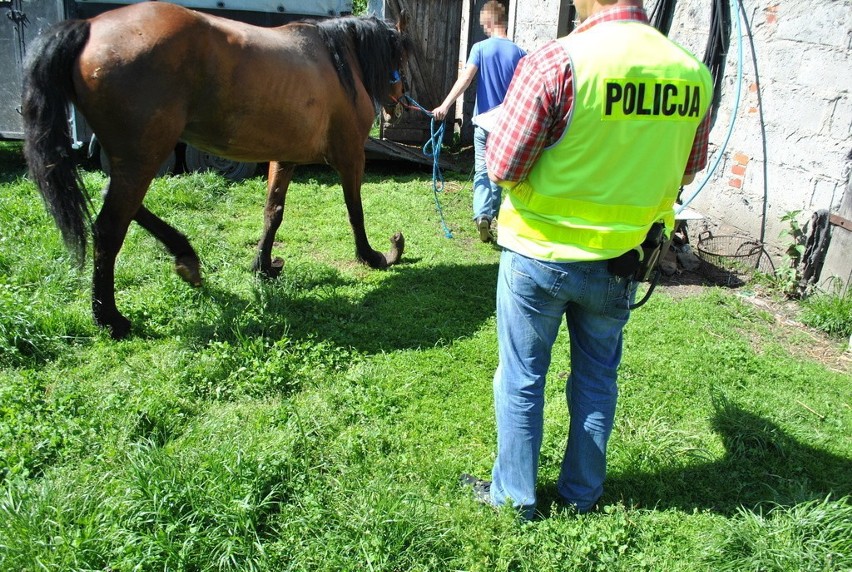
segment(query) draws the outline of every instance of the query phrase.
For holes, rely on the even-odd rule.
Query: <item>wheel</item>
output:
[[[187,171],[204,171],[211,170],[219,173],[226,178],[232,181],[240,181],[253,175],[257,169],[257,163],[247,162],[239,162],[217,156],[198,149],[190,145],[186,145],[185,160]]]
[[[160,177],[172,172],[173,172],[176,164],[176,155],[174,149],[172,151],[164,162],[160,166],[155,176]],[[101,145],[99,154],[101,170],[108,176],[110,175],[110,167],[108,158],[102,146]]]

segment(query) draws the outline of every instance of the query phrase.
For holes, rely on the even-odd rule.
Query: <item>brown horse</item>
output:
[[[405,243],[400,232],[391,238],[392,249],[384,254],[371,248],[365,232],[360,192],[365,162],[364,145],[380,106],[395,113],[404,87],[399,75],[410,47],[402,19],[396,27],[375,18],[346,17],[263,28],[208,15],[163,2],[142,2],[101,14],[89,20],[67,20],[46,31],[30,53],[25,74],[22,105],[25,129],[25,153],[31,174],[68,247],[84,260],[89,225],[92,229],[94,262],[92,304],[95,321],[118,339],[129,333],[130,322],[116,309],[114,287],[115,261],[132,219],[156,237],[175,258],[176,272],[193,286],[201,283],[199,259],[186,237],[148,210],[142,202],[153,176],[179,140],[212,153],[240,161],[270,162],[263,231],[253,269],[268,276],[277,276],[282,262],[271,260],[271,249],[282,218],[286,193],[296,164],[327,163],[339,173],[358,258],[375,269],[398,263]],[[66,118],[67,102],[73,103],[86,119],[106,153],[111,169],[102,207],[92,223],[91,206],[73,162]]]

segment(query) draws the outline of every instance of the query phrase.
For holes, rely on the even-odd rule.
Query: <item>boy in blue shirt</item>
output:
[[[505,7],[498,0],[491,0],[484,5],[480,12],[480,24],[488,38],[473,45],[465,67],[442,104],[431,112],[436,120],[444,120],[449,109],[473,81],[477,79],[477,89],[474,116],[485,113],[502,103],[519,60],[525,55],[524,51],[507,37],[507,16]],[[489,180],[485,160],[485,149],[488,133],[485,129],[477,125],[474,132],[474,146],[475,162],[474,166],[473,217],[482,242],[492,241],[491,224],[499,209],[501,197],[501,188]]]

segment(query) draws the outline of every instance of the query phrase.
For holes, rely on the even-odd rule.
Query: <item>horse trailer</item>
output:
[[[121,6],[149,0],[119,0],[105,1],[83,0],[0,0],[0,140],[22,140],[24,135],[21,113],[21,98],[23,69],[28,46],[42,32],[55,23],[68,18],[88,18]],[[310,18],[318,19],[350,14],[353,8],[352,0],[167,0],[175,4],[259,26],[279,26],[292,21]],[[214,169],[235,180],[254,172],[255,165],[235,162],[217,157],[193,148],[176,150],[187,164],[187,170]],[[100,159],[99,147],[84,119],[73,109],[68,109],[69,129],[74,148],[81,150],[81,155]],[[164,172],[173,169],[177,160],[175,153],[162,167]],[[108,165],[100,164],[104,170],[108,172]]]

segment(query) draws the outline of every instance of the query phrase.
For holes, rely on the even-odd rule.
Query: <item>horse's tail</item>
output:
[[[88,196],[84,194],[82,181],[73,158],[67,110],[74,94],[72,71],[76,60],[89,38],[90,24],[84,20],[66,20],[45,31],[34,43],[29,51],[23,79],[22,108],[24,131],[24,152],[29,168],[30,175],[39,189],[47,209],[53,217],[67,246],[81,262],[85,259],[88,230],[91,220]]]

